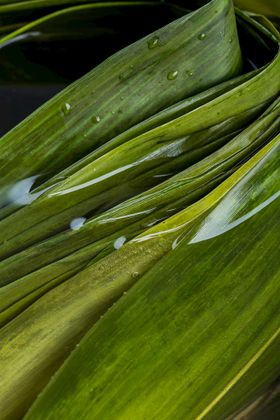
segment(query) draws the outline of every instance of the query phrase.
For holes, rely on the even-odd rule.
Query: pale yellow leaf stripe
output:
[[[200,420],[204,418],[220,401],[228,392],[247,372],[253,365],[264,353],[277,337],[279,335],[280,331],[280,327],[279,327],[269,340],[264,344],[254,356],[238,373],[228,384],[223,390],[196,418],[196,420]]]

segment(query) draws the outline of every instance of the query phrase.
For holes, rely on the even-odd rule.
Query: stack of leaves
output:
[[[265,393],[280,374],[277,348],[280,339],[279,286],[280,267],[277,240],[279,236],[280,146],[280,34],[266,17],[236,9],[231,0],[188,1],[166,2],[113,2],[31,0],[6,2],[0,0],[0,63],[0,78],[7,100],[11,101],[15,90],[29,100],[39,90],[42,94],[35,104],[46,102],[20,122],[32,109],[21,111],[10,121],[0,142],[0,412],[3,419],[75,419],[80,416],[87,419],[180,419],[225,418],[236,415]],[[81,51],[86,45],[86,57]]]

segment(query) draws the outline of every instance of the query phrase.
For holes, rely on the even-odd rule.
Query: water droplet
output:
[[[69,103],[65,103],[64,105],[63,103],[61,110],[62,108],[62,111],[65,116],[68,115],[71,111],[71,105]]]
[[[121,96],[120,99],[123,100],[124,100],[124,96]]]
[[[158,46],[159,42],[159,38],[158,36],[154,36],[154,37],[149,40],[148,39],[147,45],[148,43],[148,48],[151,49],[153,49]]]
[[[93,117],[92,118],[92,122],[95,124],[100,122],[101,120],[100,116],[95,116]]]
[[[167,79],[170,80],[174,80],[176,79],[178,75],[178,71],[170,71],[167,75]]]
[[[204,33],[202,33],[198,35],[198,39],[200,40],[204,40],[206,38],[206,34]]]
[[[193,76],[193,72],[189,70],[186,72],[189,77],[192,77]]]
[[[33,176],[20,181],[14,184],[11,188],[8,193],[8,198],[9,202],[18,205],[26,205],[31,203],[32,201],[31,189],[34,183],[36,182],[37,176]]]
[[[231,37],[229,40],[229,43],[232,43],[233,41],[233,39]]]
[[[125,243],[126,242],[126,238],[127,237],[123,236],[119,238],[114,242],[114,248],[117,250],[121,248]]]
[[[140,275],[140,273],[138,272],[133,272],[132,274],[132,278],[138,278]]]
[[[72,220],[70,224],[70,228],[75,231],[80,229],[84,224],[86,222],[86,218],[82,217],[78,217],[80,218],[76,218]]]

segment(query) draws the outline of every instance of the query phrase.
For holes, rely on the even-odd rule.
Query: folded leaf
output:
[[[213,102],[188,113],[162,126],[158,127],[143,135],[147,144],[152,145],[149,151],[143,143],[141,135],[120,146],[120,157],[117,161],[114,149],[81,169],[65,180],[34,202],[34,204],[12,216],[5,221],[1,222],[1,232],[5,247],[2,252],[2,257],[7,256],[22,248],[68,227],[72,219],[76,217],[87,217],[88,213],[103,210],[132,195],[140,188],[145,188],[142,182],[136,184],[136,188],[129,190],[121,180],[128,182],[140,172],[157,165],[157,159],[151,159],[159,138],[165,142],[167,148],[176,146],[183,136],[188,137],[191,133],[232,118],[245,117],[247,112],[253,116],[264,106],[266,102],[272,99],[279,90],[279,79],[277,75],[279,63],[279,55],[277,55],[273,62],[253,77]],[[247,17],[244,23],[255,30],[260,30],[275,40],[274,36],[263,27]],[[138,153],[139,148],[143,150],[146,156],[134,161],[131,149]],[[111,191],[109,187],[119,183],[119,190]],[[164,167],[160,167],[161,172],[156,175],[165,174]],[[246,100],[239,101],[242,95],[246,95]],[[37,211],[44,205],[44,212]],[[268,78],[270,89],[265,84]],[[155,182],[156,178],[151,178],[149,182]],[[45,223],[41,218],[49,218]],[[170,156],[170,152],[166,151],[165,155]],[[106,167],[107,176],[103,175]],[[127,151],[130,144],[130,155]],[[25,229],[23,236],[19,234]],[[120,159],[123,153],[124,158]]]
[[[234,0],[235,5],[243,9],[251,11],[255,13],[259,13],[267,16],[273,19],[273,18],[279,21],[280,21],[280,4],[278,0]]]
[[[45,102],[72,82],[84,75],[109,56],[153,31],[182,15],[178,8],[157,3],[150,2],[138,3],[101,2],[97,4],[89,4],[85,6],[72,7],[57,11],[25,26],[15,33],[10,33],[0,40],[0,91],[1,113],[0,136],[6,133]],[[44,13],[50,13],[49,9]]]
[[[13,284],[0,289],[0,325],[4,325],[10,319],[48,290],[67,279],[90,263],[91,264],[113,251],[118,238],[123,238],[127,241],[158,221],[165,219],[205,194],[237,168],[238,163],[243,161],[280,130],[280,108],[278,99],[265,113],[262,117],[223,147],[205,159],[155,188],[122,204],[98,217],[88,221],[77,231],[69,231],[28,249],[0,263],[0,268],[2,275],[1,285],[20,279]],[[43,266],[41,270],[35,271]]]
[[[235,415],[236,420],[241,420],[247,418],[250,420],[261,420],[265,418],[268,418],[272,420],[277,420],[279,416],[280,412],[280,398],[279,400],[280,392],[279,379],[272,383],[270,387],[264,392],[246,408],[240,412]]]
[[[255,156],[255,167],[234,186],[195,229],[178,237],[171,252],[159,262],[97,323],[62,367],[29,412],[25,419],[57,418],[63,416],[73,420],[78,417],[102,419],[110,417],[139,419],[154,417],[167,419],[182,418],[186,419],[225,418],[247,403],[278,375],[279,360],[278,351],[280,341],[279,290],[279,257],[277,249],[279,226],[279,178],[280,136]],[[242,167],[218,189],[242,172]]]
[[[226,202],[231,202],[231,197],[236,195],[239,190],[245,201],[235,200],[234,215],[252,210],[255,205],[261,205],[265,196],[267,200],[273,195],[279,179],[279,167],[275,158],[279,152],[279,138],[276,138],[261,150],[229,178],[201,201],[147,231],[142,235],[61,285],[52,290],[28,308],[16,318],[0,330],[0,338],[2,345],[0,352],[0,364],[2,380],[0,387],[0,404],[2,416],[7,417],[22,415],[37,394],[48,381],[50,377],[80,338],[107,309],[114,302],[163,256],[176,246],[182,236],[192,231],[200,220],[221,202],[220,207]],[[253,180],[256,187],[253,198],[250,193]],[[145,302],[140,298],[140,307]],[[274,222],[274,217],[267,219]],[[119,335],[114,335],[116,341]],[[93,361],[93,352],[90,357]],[[243,251],[240,255],[246,255]]]
[[[88,74],[52,99],[13,130],[2,138],[0,143],[1,167],[1,183],[3,187],[28,177],[41,175],[43,179],[63,168],[128,128],[165,107],[175,102],[227,79],[240,72],[241,58],[233,7],[230,0],[212,0],[203,7],[175,21],[120,51],[106,60]],[[221,38],[220,33],[227,27],[225,35]],[[219,42],[219,49],[212,47]],[[206,52],[212,50],[211,56]],[[191,78],[190,71],[195,75]]]
[[[279,34],[266,17],[236,9],[236,18],[231,0],[199,0],[187,3],[192,12],[114,55],[50,101],[0,140],[0,258],[1,282],[0,297],[0,411],[3,419],[22,418],[31,406],[26,418],[150,418],[215,419],[233,417],[263,394],[279,374],[280,319],[279,314],[279,256],[278,250],[280,173]],[[147,10],[147,26],[141,28],[141,13],[133,36],[160,22],[184,15],[184,2],[165,3],[149,2],[99,3],[50,0],[29,0],[4,4],[0,1],[0,32],[5,33],[13,27],[20,29],[0,40],[0,59],[19,48],[33,48],[44,36],[44,27],[49,29],[47,42],[76,36],[62,28],[79,16],[79,23],[92,21],[92,36],[99,32],[93,21],[104,12]],[[10,77],[2,64],[0,77]],[[38,17],[42,18],[23,27],[23,23]],[[36,62],[31,71],[36,82]],[[87,30],[85,25],[80,34],[80,42]],[[105,46],[99,57],[109,54]],[[231,78],[241,73],[241,54],[244,74]],[[95,63],[88,60],[90,69]]]

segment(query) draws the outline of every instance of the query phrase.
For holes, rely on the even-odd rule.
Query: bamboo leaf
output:
[[[64,281],[83,268],[88,264],[96,261],[113,251],[115,242],[120,238],[131,239],[156,222],[167,218],[201,197],[237,168],[238,162],[243,161],[248,157],[264,143],[280,130],[280,117],[279,100],[277,100],[262,117],[223,147],[205,159],[155,188],[112,209],[89,221],[77,231],[64,233],[37,245],[0,263],[0,268],[2,275],[1,285],[4,285],[18,279],[14,284],[0,289],[0,325],[3,325],[51,288]]]
[[[2,38],[0,45],[0,59],[1,63],[0,74],[0,93],[2,118],[0,128],[0,135],[3,135],[49,99],[68,85],[85,74],[109,56],[181,15],[175,7],[169,7],[149,2],[127,3],[101,3],[96,6],[91,5],[67,8],[29,24],[19,31]],[[141,22],[145,18],[145,27]]]
[[[108,417],[141,419],[146,417],[199,419],[206,418],[226,418],[274,379],[277,374],[279,338],[279,274],[278,253],[276,247],[279,224],[279,136],[255,157],[256,166],[234,186],[195,229],[177,240],[175,249],[159,262],[96,325],[84,339],[33,406],[26,419],[55,418],[65,415],[70,419],[80,417],[101,419]],[[245,169],[242,168],[215,190],[221,188]],[[254,195],[250,192],[254,184]]]
[[[268,389],[264,392],[253,402],[247,407],[235,416],[236,420],[242,420],[249,419],[249,420],[253,419],[260,420],[264,418],[268,418],[272,420],[276,420],[279,416],[280,412],[280,401],[279,397],[280,395],[280,391],[279,380],[275,380]]]
[[[115,54],[51,100],[1,139],[0,144],[0,267],[1,273],[0,286],[0,413],[4,419],[25,418],[111,418],[216,419],[234,417],[266,391],[279,374],[279,255],[277,248],[279,225],[280,79],[279,32],[258,10],[246,13],[234,8],[231,0],[199,0],[187,3],[191,11],[184,10],[185,2],[108,2],[33,0],[4,2],[0,0],[0,30],[5,36],[0,39],[0,60],[24,43],[31,48],[44,37],[63,40],[77,38],[74,32],[65,30],[75,18],[82,27],[79,37],[81,41],[86,33],[98,39],[98,28],[89,22],[119,12],[130,26],[139,9],[138,21],[130,35],[136,39],[152,30],[156,31]],[[1,74],[4,80],[10,77],[2,60]],[[119,38],[123,46],[133,42],[128,38]],[[99,56],[112,54],[104,47]],[[30,74],[37,74],[35,63]],[[180,18],[159,29],[175,17]],[[88,61],[90,69],[96,63]]]
[[[6,186],[27,177],[55,173],[134,124],[148,117],[164,107],[224,80],[228,79],[240,71],[241,59],[232,4],[229,0],[212,0],[201,9],[186,15],[122,50],[105,61],[80,80],[56,96],[3,138],[0,143],[0,149],[2,165],[1,170],[1,185]],[[213,54],[217,55],[215,60],[204,53],[219,41],[220,48],[213,50]],[[149,48],[149,43],[154,39],[159,40],[156,44],[156,48]],[[227,35],[220,39],[220,32],[227,26]],[[199,68],[199,76],[189,77],[187,71],[196,73]],[[204,40],[199,39],[200,33],[208,33]],[[19,143],[22,150],[19,154]]]
[[[280,18],[280,5],[278,1],[279,0],[234,0],[234,3],[239,7],[246,10],[265,15],[271,18],[276,18],[279,22]]]
[[[279,167],[275,158],[278,154],[280,138],[276,138],[260,151],[229,178],[201,201],[154,227],[120,249],[48,293],[32,305],[0,331],[0,338],[2,345],[0,352],[1,373],[2,377],[0,397],[1,412],[4,418],[22,414],[27,408],[38,392],[48,381],[50,377],[78,340],[86,331],[109,307],[115,301],[164,255],[169,252],[183,235],[190,233],[204,215],[217,206],[219,202],[231,202],[231,195],[235,196],[238,190],[244,199],[241,206],[234,207],[236,217],[240,217],[262,203],[264,199],[269,199],[277,188],[276,180],[280,180],[278,172]],[[252,197],[250,193],[252,182],[257,185],[256,194]],[[274,217],[265,220],[274,222]],[[239,254],[245,258],[246,253],[243,252]],[[79,404],[75,404],[75,409],[78,410]],[[144,301],[140,298],[140,307]],[[117,341],[119,335],[113,335]],[[47,411],[41,411],[45,416]],[[20,392],[24,387],[25,393]],[[86,382],[87,375],[83,378]],[[163,302],[159,298],[158,303]],[[107,333],[104,328],[105,337]]]
[[[278,76],[280,60],[278,53],[274,60],[260,72],[234,89],[206,104],[167,123],[124,143],[93,161],[49,190],[30,205],[0,222],[1,236],[4,243],[1,252],[2,259],[32,244],[68,227],[72,219],[76,217],[86,217],[90,213],[103,211],[108,208],[146,188],[152,186],[152,182],[156,182],[156,178],[152,177],[148,180],[149,184],[135,183],[135,187],[129,190],[125,184],[137,178],[142,172],[146,173],[150,170],[154,170],[153,176],[166,173],[166,167],[160,163],[169,157],[172,163],[174,156],[172,149],[179,150],[174,154],[181,156],[181,151],[188,147],[192,148],[192,135],[196,136],[196,132],[226,121],[231,122],[236,126],[228,126],[229,132],[241,127],[252,118],[270,101],[278,94],[280,82]],[[273,34],[246,16],[244,25],[248,23],[256,32],[259,28],[277,42]],[[182,162],[185,166],[195,162],[191,155],[185,155],[186,160]],[[203,155],[203,148],[201,154],[194,159],[200,160]],[[111,188],[117,185],[115,189]]]

